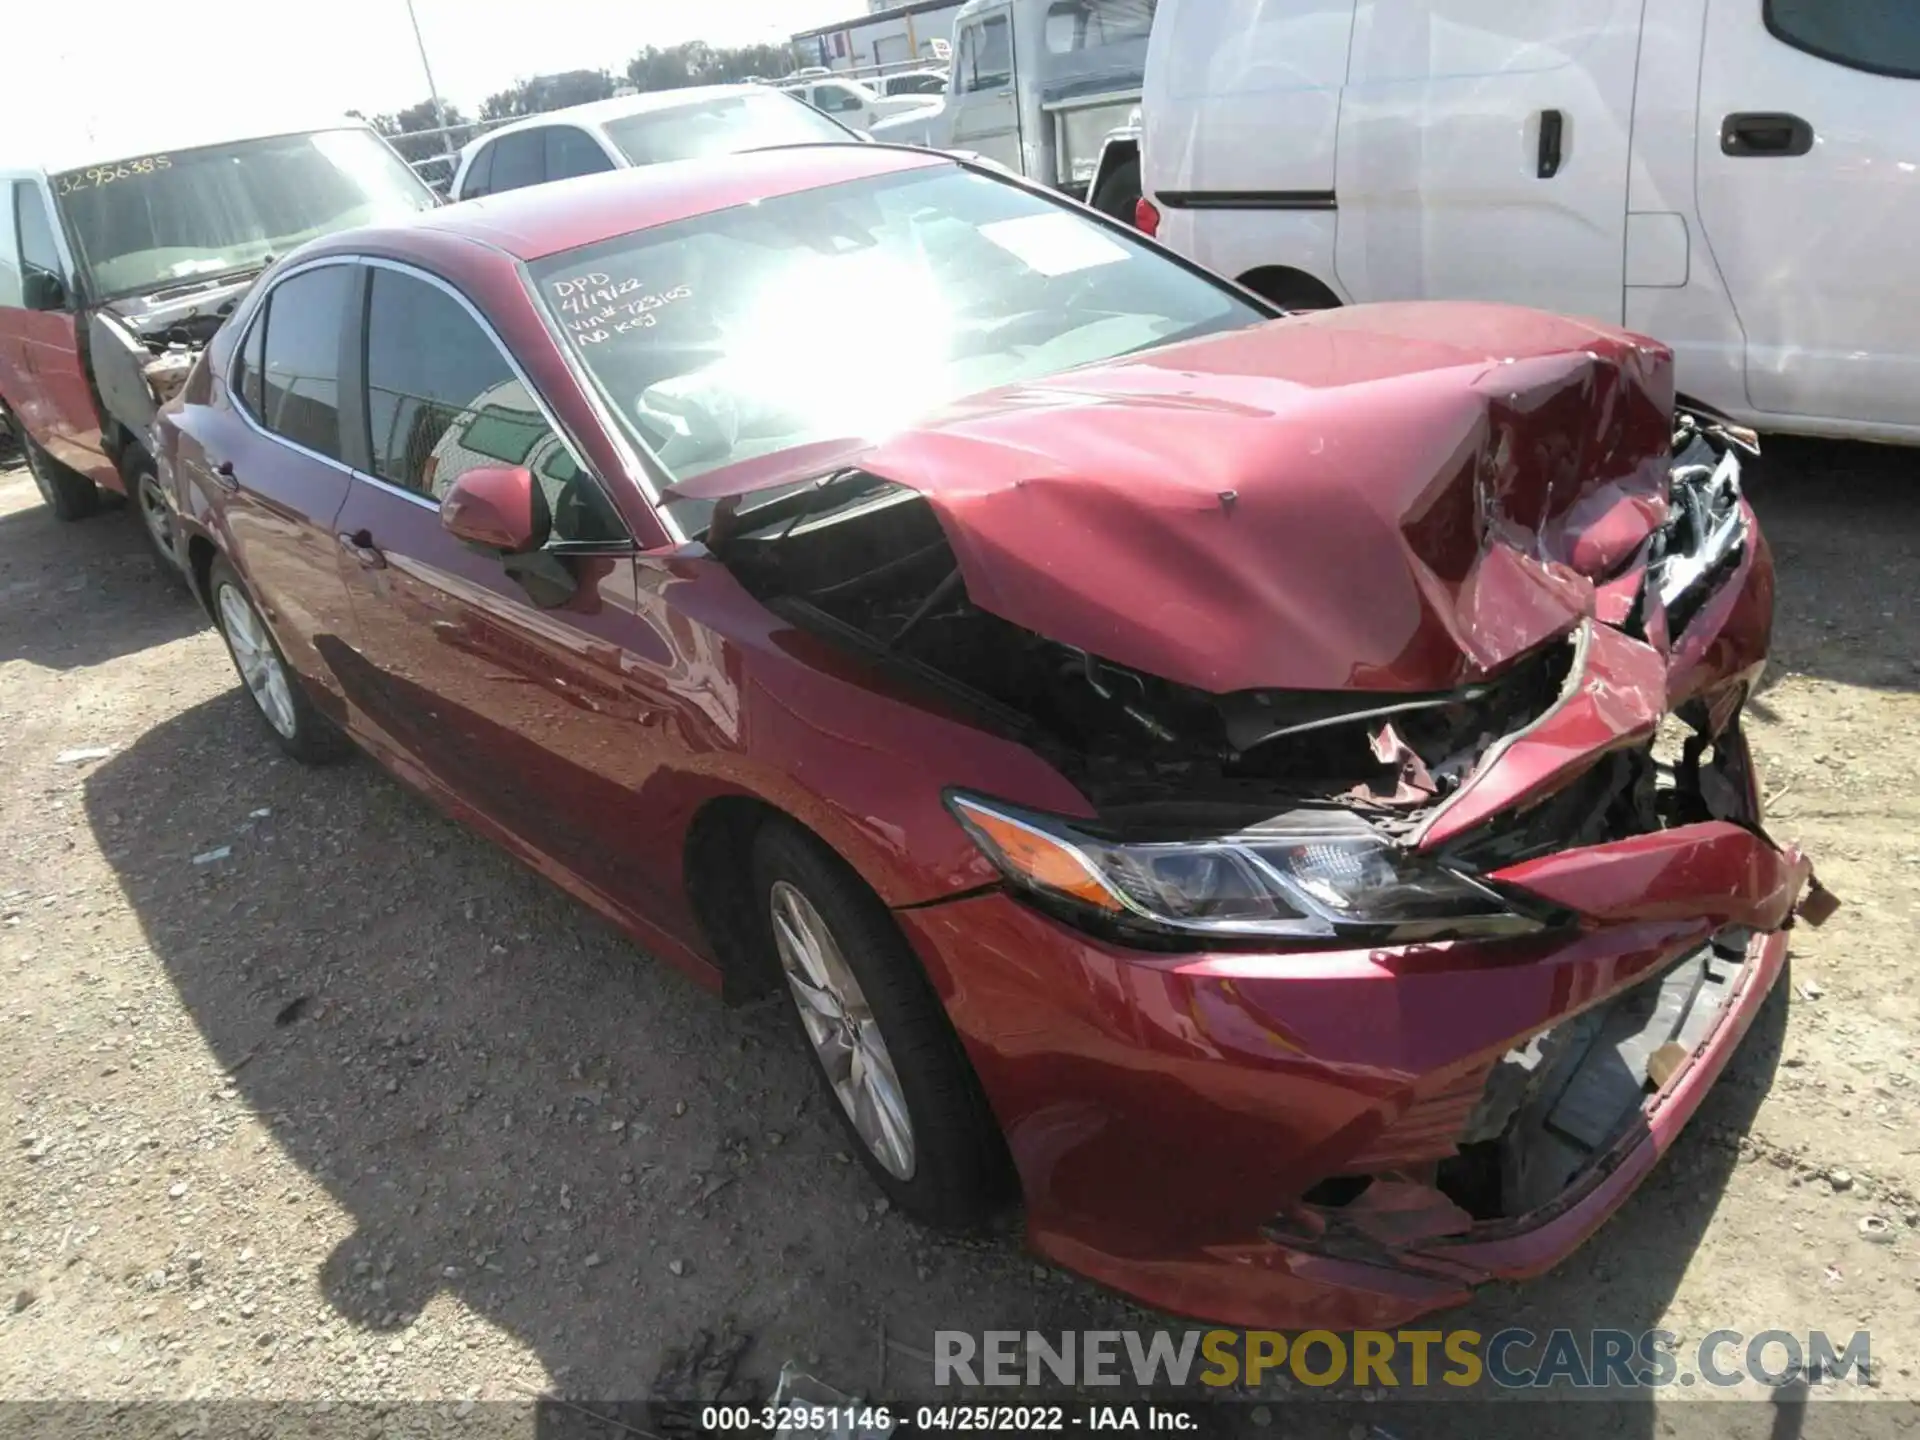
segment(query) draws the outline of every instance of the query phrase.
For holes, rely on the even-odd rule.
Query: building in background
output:
[[[869,0],[870,14],[795,34],[791,45],[799,67],[822,66],[836,71],[871,72],[881,68],[947,62],[955,15],[960,8],[960,0],[916,0],[912,3],[885,5]]]

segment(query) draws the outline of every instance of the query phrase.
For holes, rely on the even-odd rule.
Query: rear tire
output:
[[[253,708],[286,754],[302,763],[316,765],[334,762],[350,754],[353,746],[344,734],[315,709],[241,580],[225,558],[215,558],[208,574],[208,592],[213,615]]]
[[[790,994],[788,1008],[852,1147],[889,1200],[911,1218],[943,1228],[973,1228],[990,1218],[1015,1192],[1006,1146],[970,1063],[933,988],[886,907],[830,850],[792,824],[774,820],[759,830],[753,849],[756,923]],[[795,944],[796,932],[813,931],[812,947]]]
[[[94,483],[53,458],[15,421],[13,426],[29,470],[43,498],[58,520],[73,523],[94,514],[99,507],[100,495]]]

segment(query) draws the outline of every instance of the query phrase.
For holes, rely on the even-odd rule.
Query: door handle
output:
[[[1721,148],[1724,155],[1739,158],[1786,158],[1804,156],[1811,151],[1816,137],[1812,126],[1800,116],[1779,112],[1744,112],[1727,115],[1721,127]]]
[[[387,564],[385,556],[375,545],[370,532],[363,529],[357,532],[338,534],[337,539],[341,549],[365,569],[384,569]]]
[[[1537,179],[1551,179],[1557,175],[1563,159],[1564,115],[1559,109],[1548,109],[1541,112],[1537,164]]]
[[[222,489],[231,492],[238,491],[239,485],[234,467],[230,460],[221,460],[212,467],[213,476]]]

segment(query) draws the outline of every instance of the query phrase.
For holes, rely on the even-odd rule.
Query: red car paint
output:
[[[941,516],[975,605],[1105,659],[1213,693],[1260,688],[1438,691],[1481,677],[1595,612],[1594,580],[1572,567],[1632,550],[1660,518],[1672,401],[1671,356],[1656,343],[1535,312],[1491,306],[1387,305],[1320,312],[1098,365],[965,400],[887,442],[835,458],[923,492]],[[783,482],[794,469],[752,462],[709,472],[674,492],[714,498]],[[1632,545],[1616,534],[1604,550],[1577,545],[1587,513],[1631,516]]]
[[[1097,940],[1016,900],[941,803],[951,786],[1066,816],[1092,817],[1089,800],[1044,759],[766,610],[701,544],[674,544],[649,495],[667,480],[629,450],[570,366],[526,289],[521,261],[760,196],[948,160],[852,147],[767,154],[612,176],[439,211],[409,228],[333,237],[282,264],[376,256],[438,275],[482,313],[607,486],[638,552],[582,561],[572,600],[537,611],[495,558],[455,541],[432,508],[270,439],[237,418],[225,380],[261,285],[167,417],[186,545],[201,574],[215,552],[237,565],[313,698],[395,772],[709,986],[726,981],[725,946],[701,927],[690,853],[716,803],[748,801],[791,815],[832,847],[889,906],[943,1001],[1013,1151],[1036,1249],[1149,1303],[1226,1322],[1385,1326],[1464,1297],[1476,1282],[1543,1271],[1592,1231],[1665,1151],[1745,1030],[1784,962],[1783,924],[1809,874],[1804,861],[1741,825],[1697,825],[1513,865],[1498,878],[1577,912],[1579,925],[1518,938],[1363,949],[1164,955]],[[925,493],[946,523],[976,603],[1130,665],[1215,690],[1245,685],[1411,690],[1450,686],[1552,637],[1584,631],[1582,658],[1560,702],[1435,813],[1430,845],[1558,786],[1688,698],[1729,714],[1765,658],[1772,562],[1757,543],[1673,648],[1633,640],[1605,623],[1621,566],[1659,519],[1672,377],[1666,351],[1615,331],[1486,306],[1400,306],[1294,319],[969,401],[882,446],[830,445],[700,477],[686,491],[722,496],[852,459]],[[1614,1154],[1545,1213],[1468,1227],[1427,1186],[1394,1180],[1369,1209],[1370,1233],[1395,1238],[1366,1263],[1273,1234],[1324,1175],[1408,1169],[1447,1153],[1490,1065],[1525,1039],[1656,974],[1731,921],[1760,926],[1738,994]]]

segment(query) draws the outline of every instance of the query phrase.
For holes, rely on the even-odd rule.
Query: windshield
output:
[[[794,144],[844,142],[853,137],[845,127],[789,96],[777,92],[723,97],[634,115],[603,124],[605,132],[624,156],[637,166]]]
[[[953,399],[1152,346],[1260,322],[1267,317],[1210,281],[1077,211],[1020,187],[954,166],[824,186],[650,229],[544,260],[531,268],[537,292],[623,425],[680,481],[726,465],[817,441],[886,437]],[[683,524],[697,530],[705,507],[684,500]],[[854,343],[853,338],[883,328],[880,343]]]
[[[102,299],[259,266],[320,235],[360,225],[390,221],[432,207],[433,194],[382,141],[365,129],[350,128],[283,136],[148,156],[66,172],[53,178],[68,231]]]

